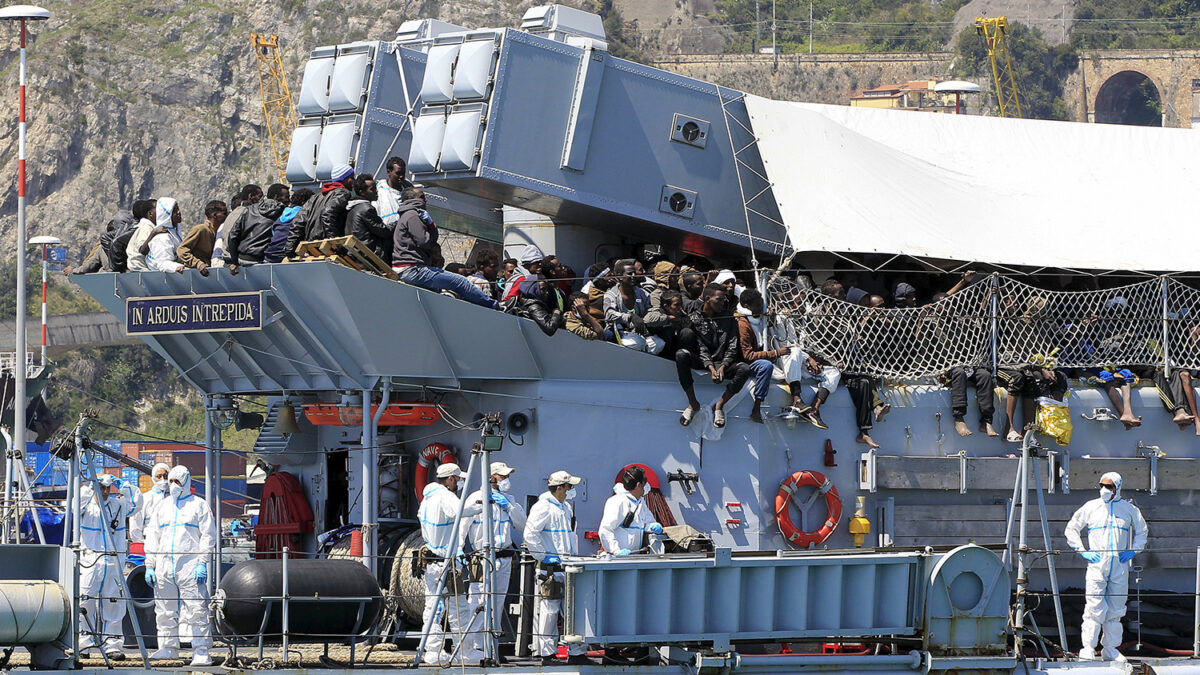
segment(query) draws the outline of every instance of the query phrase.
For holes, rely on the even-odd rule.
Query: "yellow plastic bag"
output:
[[[1069,444],[1073,431],[1073,427],[1067,402],[1061,402],[1049,397],[1039,397],[1037,401],[1036,422],[1041,432],[1054,438],[1057,445],[1064,446]]]

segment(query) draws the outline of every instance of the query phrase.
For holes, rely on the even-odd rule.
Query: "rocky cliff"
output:
[[[308,51],[318,46],[364,39],[391,39],[402,21],[423,16],[469,26],[516,26],[525,10],[540,3],[536,0],[455,0],[451,2],[400,0],[279,0],[261,3],[237,3],[226,0],[159,0],[155,2],[120,0],[51,0],[43,5],[54,14],[49,22],[32,25],[29,46],[29,235],[52,234],[66,240],[72,260],[81,259],[118,205],[128,206],[135,198],[174,196],[183,208],[185,226],[201,221],[203,204],[210,199],[228,199],[244,182],[273,183],[273,165],[262,125],[257,68],[248,37],[252,31],[280,34],[289,81],[297,88]],[[10,86],[0,89],[0,165],[10,170],[0,198],[0,250],[6,258],[12,255],[15,221],[17,26],[0,25],[0,81]]]

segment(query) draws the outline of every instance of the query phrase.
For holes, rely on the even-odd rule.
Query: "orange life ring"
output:
[[[428,481],[428,469],[435,460],[438,464],[449,463],[456,463],[457,459],[453,451],[445,445],[436,442],[428,445],[422,450],[418,459],[418,463],[414,471],[414,486],[418,503],[423,500],[423,493]]]
[[[835,530],[840,520],[842,509],[842,504],[837,489],[822,473],[804,470],[793,474],[782,482],[777,493],[775,502],[776,518],[781,532],[789,543],[798,548],[805,548],[825,542]],[[828,513],[822,527],[814,531],[801,531],[792,521],[789,509],[789,504],[796,490],[804,485],[814,487],[823,494]]]

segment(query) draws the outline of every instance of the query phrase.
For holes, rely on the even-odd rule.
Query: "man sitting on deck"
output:
[[[719,284],[708,284],[702,293],[703,303],[701,311],[691,316],[692,332],[695,337],[695,347],[680,348],[675,355],[679,381],[687,396],[689,405],[681,414],[680,425],[688,426],[701,406],[695,394],[692,369],[706,369],[710,374],[713,382],[717,384],[725,383],[725,391],[713,407],[714,426],[720,428],[725,426],[724,405],[743,387],[751,373],[750,365],[740,360],[741,353],[736,323],[729,314],[725,287]]]
[[[424,192],[419,188],[408,188],[403,193],[403,202],[400,206],[400,215],[395,227],[391,264],[402,282],[436,292],[451,291],[460,298],[474,304],[494,309],[498,307],[497,301],[484,293],[467,278],[449,273],[433,265],[433,258],[438,239],[438,230],[435,224],[427,224],[421,216],[425,206]]]

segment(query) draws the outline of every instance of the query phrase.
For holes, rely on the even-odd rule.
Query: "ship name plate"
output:
[[[126,300],[126,334],[131,335],[143,335],[262,330],[262,291],[251,292],[218,294],[142,297],[131,297]]]

